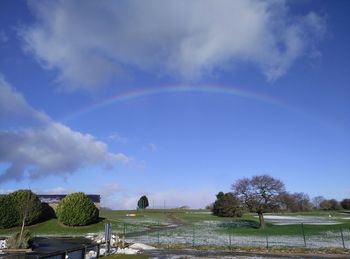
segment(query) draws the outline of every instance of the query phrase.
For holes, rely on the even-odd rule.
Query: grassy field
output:
[[[127,238],[132,237],[134,241],[149,243],[189,243],[196,242],[202,244],[219,244],[231,242],[250,242],[259,244],[265,242],[265,237],[268,236],[271,242],[279,242],[279,240],[286,240],[285,243],[291,242],[303,245],[302,233],[303,232],[311,245],[311,242],[321,246],[328,240],[335,240],[331,246],[341,246],[340,229],[342,230],[344,239],[347,246],[350,246],[350,212],[338,211],[314,211],[299,213],[273,214],[272,217],[282,217],[292,218],[325,221],[325,224],[316,225],[304,224],[303,227],[299,224],[283,225],[273,224],[267,219],[267,225],[266,229],[260,229],[256,215],[252,214],[246,214],[241,218],[224,218],[211,215],[207,210],[146,210],[141,212],[129,211],[116,211],[102,210],[100,213],[101,221],[98,223],[83,227],[68,227],[61,224],[55,218],[48,221],[27,227],[35,235],[56,235],[65,236],[84,235],[94,233],[102,233],[104,228],[104,224],[108,222],[112,224],[113,232],[119,235],[126,235]],[[11,229],[0,229],[0,236],[9,235],[14,232],[19,231],[19,228]],[[127,213],[136,213],[137,217],[127,217]],[[328,221],[339,224],[327,224]],[[266,214],[266,218],[270,217],[270,214]],[[139,233],[135,238],[135,232]]]

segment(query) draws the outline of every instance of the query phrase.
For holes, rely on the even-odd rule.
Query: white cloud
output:
[[[108,139],[109,139],[118,143],[124,144],[128,143],[128,138],[127,138],[123,136],[117,132],[113,132],[109,137],[108,135]]]
[[[41,190],[34,189],[33,192],[37,194],[68,194],[73,193],[78,191],[71,189],[67,189],[63,187],[53,187],[53,188]]]
[[[16,119],[16,118],[22,120],[27,118],[28,120],[33,121],[40,124],[49,122],[49,117],[45,114],[34,109],[28,104],[22,94],[17,91],[13,88],[6,82],[1,74],[0,75],[0,112],[1,120],[4,121],[7,119],[11,118],[11,120]]]
[[[106,144],[97,140],[91,135],[77,132],[62,124],[54,121],[42,112],[37,111],[28,105],[23,96],[2,79],[0,82],[0,99],[1,97],[0,113],[12,118],[19,117],[25,117],[31,121],[35,121],[36,127],[26,127],[26,125],[21,125],[21,130],[5,129],[0,130],[0,163],[11,164],[0,176],[0,182],[11,180],[20,180],[24,177],[37,178],[49,175],[56,175],[65,176],[73,173],[79,169],[89,165],[103,165],[106,167],[112,167],[115,162],[120,161],[127,164],[129,160],[127,156],[121,153],[110,153]],[[5,121],[4,117],[1,117],[1,124]]]
[[[0,189],[0,194],[7,194],[15,191],[16,190],[8,189]]]
[[[214,1],[209,0],[193,1],[184,0],[174,1],[155,0],[147,1],[62,1],[31,2],[31,7],[37,19],[36,23],[21,32],[27,49],[32,52],[45,69],[58,69],[62,81],[68,84],[68,88],[94,90],[110,80],[133,74],[134,70],[147,71],[157,76],[168,75],[181,80],[197,80],[201,78],[241,62],[253,64],[259,67],[268,80],[274,80],[284,75],[297,59],[305,54],[310,46],[324,35],[325,27],[324,19],[312,12],[302,17],[292,16],[285,1],[228,0]]]

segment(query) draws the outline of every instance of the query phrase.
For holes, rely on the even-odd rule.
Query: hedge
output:
[[[23,217],[25,216],[26,220],[25,221],[25,225],[30,225],[38,222],[40,218],[42,212],[42,208],[40,199],[30,190],[19,190],[12,193],[8,194],[16,209],[18,215],[17,218],[17,225],[21,225]]]
[[[99,215],[99,211],[91,200],[82,192],[77,192],[79,193],[74,193],[66,196],[65,198],[61,200],[57,207],[56,214],[59,221],[65,225],[72,226],[82,226],[87,225],[93,223],[98,219]]]
[[[0,196],[0,228],[9,228],[17,225],[18,223],[18,214],[15,208],[14,204],[9,196],[10,195],[2,195],[4,196]]]

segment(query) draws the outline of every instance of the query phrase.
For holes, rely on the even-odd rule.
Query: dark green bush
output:
[[[143,195],[138,201],[137,205],[138,207],[138,209],[145,209],[149,206],[149,202],[147,196]]]
[[[42,209],[41,203],[38,197],[30,190],[19,190],[9,194],[7,195],[10,197],[11,201],[14,205],[18,214],[17,221],[17,225],[21,225],[22,223],[23,218],[25,218],[25,225],[30,225],[34,223],[38,222],[39,219],[41,215]]]
[[[9,228],[17,225],[18,223],[18,214],[15,208],[14,204],[9,196],[10,195],[2,195],[4,196],[0,196],[0,228]]]
[[[242,206],[240,202],[236,196],[231,193],[226,193],[225,195],[222,191],[217,194],[217,199],[214,204],[212,210],[213,214],[218,216],[225,217],[240,217],[242,216],[244,211]]]
[[[82,226],[90,224],[98,220],[99,215],[99,211],[91,200],[82,192],[77,192],[79,193],[74,193],[66,196],[65,198],[61,200],[57,207],[56,214],[60,222],[66,225],[71,226]]]
[[[46,221],[53,218],[56,218],[56,215],[54,209],[47,203],[43,203],[41,204],[42,206],[42,211],[39,221],[41,222]]]
[[[342,208],[348,210],[350,209],[350,199],[349,198],[347,199],[343,199],[340,204],[341,204]]]

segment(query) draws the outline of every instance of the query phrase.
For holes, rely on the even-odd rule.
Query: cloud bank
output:
[[[325,32],[325,23],[323,18],[313,12],[300,16],[292,16],[285,1],[227,0],[216,1],[206,0],[197,1],[193,0],[166,1],[162,0],[138,1],[134,0],[122,1],[57,1],[29,2],[37,22],[21,31],[25,44],[25,49],[34,55],[44,68],[58,70],[59,79],[70,90],[83,89],[92,91],[111,80],[135,75],[138,70],[157,76],[170,76],[177,80],[199,80],[241,63],[252,64],[258,68],[268,80],[275,80],[284,75],[296,60],[314,48],[315,44]]]
[[[125,163],[129,161],[128,157],[121,153],[110,153],[106,144],[97,140],[91,135],[77,132],[62,124],[54,121],[45,114],[34,109],[26,102],[25,98],[8,84],[4,79],[0,78],[0,115],[5,115],[0,118],[1,125],[5,125],[7,119],[25,118],[27,121],[34,122],[34,126],[21,125],[20,130],[8,129],[1,128],[0,133],[0,162],[10,165],[4,172],[0,173],[0,183],[11,180],[21,180],[23,177],[38,178],[50,175],[66,176],[88,165],[99,165],[110,167],[117,161]]]

